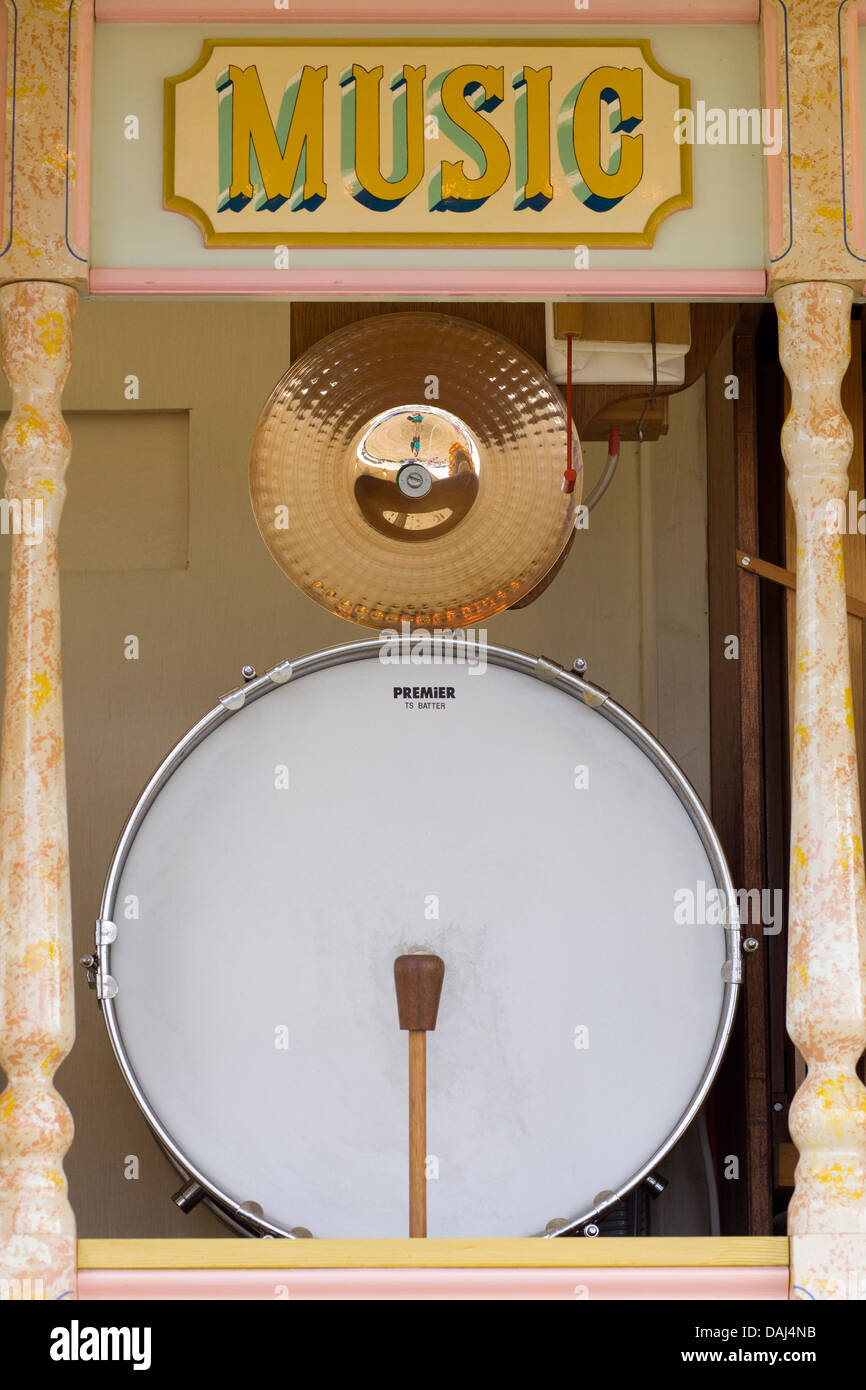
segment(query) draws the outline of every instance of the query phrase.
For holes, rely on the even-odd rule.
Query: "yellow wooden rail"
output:
[[[79,1269],[105,1269],[440,1268],[527,1268],[784,1267],[788,1264],[788,1240],[783,1237],[731,1238],[651,1238],[541,1239],[370,1239],[340,1240],[318,1239],[285,1240],[223,1239],[85,1239],[78,1242]]]

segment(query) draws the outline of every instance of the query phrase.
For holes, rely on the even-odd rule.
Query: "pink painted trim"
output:
[[[90,293],[103,295],[272,296],[291,298],[375,298],[382,297],[433,298],[463,297],[474,298],[625,298],[740,299],[763,298],[767,294],[765,270],[696,270],[692,271],[635,269],[583,271],[553,270],[400,269],[305,269],[281,271],[268,269],[96,268],[90,271]]]
[[[864,256],[864,212],[862,166],[861,114],[858,54],[858,5],[849,5],[845,18],[845,39],[848,57],[847,67],[848,87],[848,117],[845,142],[850,150],[851,177],[846,186],[846,208],[852,216],[851,244],[858,255]]]
[[[759,21],[760,0],[665,0],[657,4],[648,0],[592,0],[586,10],[577,11],[572,0],[485,0],[464,4],[457,0],[422,0],[410,9],[404,0],[379,0],[359,13],[359,5],[348,0],[293,0],[288,10],[276,11],[272,0],[96,0],[96,21],[131,22],[208,22],[279,23],[306,22],[379,23],[396,21],[405,29],[411,24],[455,21],[464,23],[561,22],[620,24],[674,23],[755,24]]]
[[[90,196],[92,72],[93,22],[91,15],[78,13],[76,29],[78,69],[77,74],[77,110],[74,147],[76,164],[76,176],[72,215],[72,234],[74,247],[85,256],[89,255],[89,218]]]
[[[764,8],[762,21],[763,33],[764,103],[769,110],[777,110],[781,105],[778,71],[778,57],[780,38],[779,12],[774,0],[769,0]],[[765,157],[767,184],[768,212],[768,246],[770,257],[780,254],[784,244],[783,174],[787,166],[787,161],[781,152],[778,157]]]
[[[301,1300],[562,1300],[743,1300],[784,1301],[789,1293],[787,1268],[754,1268],[534,1269],[488,1269],[204,1270],[80,1270],[78,1292],[80,1300],[269,1300],[282,1299]]]

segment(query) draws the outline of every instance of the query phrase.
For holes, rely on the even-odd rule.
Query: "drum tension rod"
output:
[[[573,664],[572,670],[579,680],[582,700],[591,708],[600,708],[610,697],[608,691],[594,684],[586,679],[587,662],[582,658],[577,658]],[[562,665],[550,658],[539,656],[535,661],[533,674],[535,678],[552,685],[556,684],[561,676],[568,674]]]
[[[115,998],[118,991],[117,982],[111,975],[103,972],[100,959],[101,950],[115,941],[117,937],[117,928],[115,923],[108,919],[97,919],[95,925],[95,950],[93,954],[81,957],[79,963],[85,969],[88,986],[96,991],[98,1000]]]
[[[589,681],[587,677],[588,664],[584,658],[579,657],[574,660],[572,667],[573,672],[581,681],[583,702],[592,708],[600,708],[609,699],[609,692]]]

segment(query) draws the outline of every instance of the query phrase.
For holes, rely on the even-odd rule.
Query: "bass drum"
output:
[[[504,1237],[575,1231],[643,1179],[687,1128],[706,1095],[730,1032],[739,977],[739,934],[735,921],[702,923],[702,904],[735,901],[717,837],[693,789],[656,741],[605,693],[547,660],[454,639],[425,654],[376,639],[286,662],[220,702],[176,747],[150,781],[123,832],[108,874],[97,932],[99,994],[116,1057],[151,1128],[180,1171],[194,1179],[218,1214],[251,1234],[392,1238],[407,1234],[407,1037],[397,1028],[394,958],[421,945],[444,959],[445,977],[437,1028],[428,1038],[428,1228],[431,1236]]]

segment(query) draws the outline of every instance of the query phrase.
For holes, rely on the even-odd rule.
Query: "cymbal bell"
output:
[[[380,630],[408,621],[413,626],[452,628],[478,622],[527,597],[554,565],[572,536],[582,477],[579,444],[575,449],[576,485],[570,495],[561,489],[567,451],[567,417],[560,393],[537,362],[508,339],[480,325],[442,314],[406,312],[368,318],[331,334],[302,355],[276,385],[258,420],[250,456],[250,489],[256,521],[269,550],[284,572],[317,603],[349,621]]]

